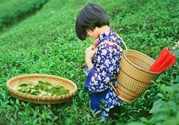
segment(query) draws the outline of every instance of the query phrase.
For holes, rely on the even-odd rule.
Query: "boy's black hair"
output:
[[[87,31],[88,29],[93,31],[96,28],[94,27],[99,27],[99,28],[103,26],[104,25],[109,25],[109,22],[106,14],[104,10],[101,6],[91,3],[90,3],[84,7],[80,12],[77,17],[76,24],[75,28],[76,32],[77,35],[80,40],[85,40],[85,39],[87,35],[86,29]]]

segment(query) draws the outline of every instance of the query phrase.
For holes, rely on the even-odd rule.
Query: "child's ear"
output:
[[[93,31],[91,29],[87,29],[86,31],[88,36],[90,37],[92,35]]]
[[[85,30],[90,33],[92,32],[94,32],[90,29]]]

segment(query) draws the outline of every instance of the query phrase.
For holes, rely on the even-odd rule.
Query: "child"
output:
[[[91,104],[91,108],[96,112],[100,112],[100,117],[101,115],[103,119],[107,119],[109,114],[110,109],[111,109],[117,106],[121,106],[121,102],[119,98],[117,96],[113,89],[108,83],[112,83],[116,88],[117,86],[117,76],[120,69],[121,57],[123,53],[122,48],[121,50],[122,44],[121,39],[113,31],[109,26],[109,22],[106,14],[104,10],[101,6],[91,3],[90,3],[84,7],[80,12],[77,17],[75,29],[77,35],[79,39],[84,40],[88,36],[94,39],[94,47],[93,45],[87,48],[86,51],[86,68],[87,78],[84,88],[94,93],[90,96]],[[110,41],[110,45],[109,43],[105,43],[105,41]],[[101,102],[105,101],[105,104]]]

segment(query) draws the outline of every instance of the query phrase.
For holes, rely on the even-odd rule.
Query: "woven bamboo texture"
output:
[[[27,75],[23,75],[11,78],[11,79],[7,81],[7,88],[10,93],[13,97],[17,98],[26,102],[30,102],[40,104],[55,104],[64,102],[70,100],[75,94],[77,90],[77,87],[75,83],[70,80],[57,76],[53,75],[39,74],[29,74]],[[58,96],[50,96],[32,95],[24,93],[18,92],[17,90],[19,89],[19,85],[25,83],[36,83],[41,80],[41,81],[45,81],[51,83],[52,83],[53,86],[59,85],[63,86],[70,91],[69,94],[62,95]]]
[[[135,100],[147,89],[151,86],[152,81],[154,81],[158,78],[159,74],[148,71],[148,70],[155,60],[154,60],[148,56],[140,52],[133,50],[125,50],[121,60],[121,68],[117,78],[118,84],[118,86],[116,90],[115,90],[118,95],[119,98],[124,101],[128,103],[132,103]]]

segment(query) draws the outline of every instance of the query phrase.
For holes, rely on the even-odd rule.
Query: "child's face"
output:
[[[95,30],[87,30],[87,35],[92,38],[95,39],[97,39],[99,36],[98,28],[93,29]]]

